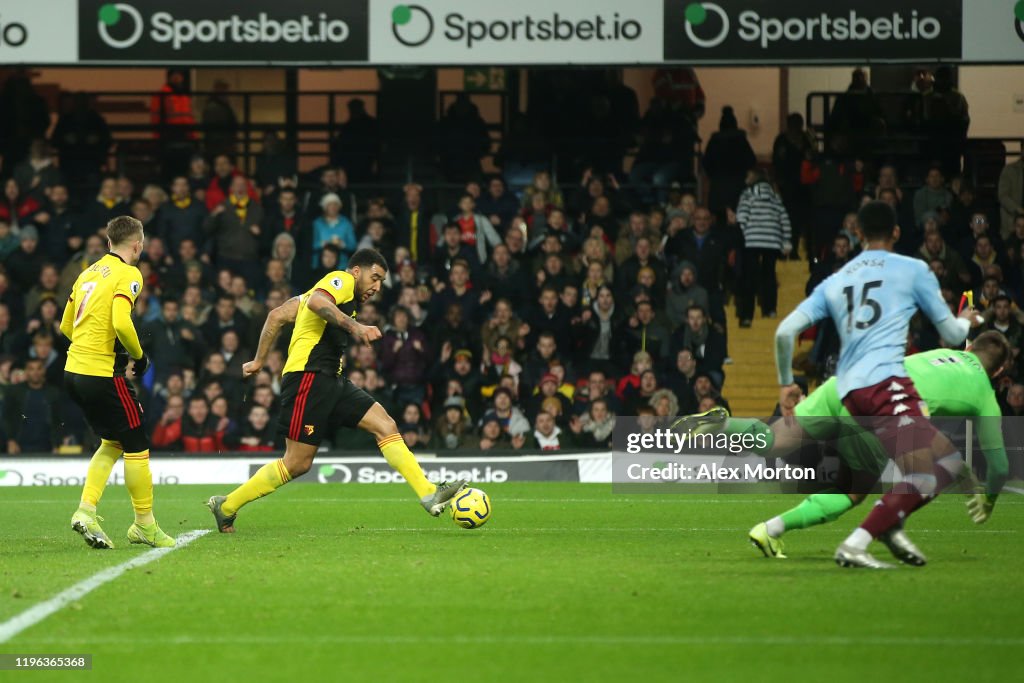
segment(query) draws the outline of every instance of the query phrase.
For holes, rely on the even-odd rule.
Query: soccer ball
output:
[[[461,527],[469,529],[478,528],[487,522],[491,514],[491,507],[489,497],[484,491],[474,488],[469,488],[462,491],[453,499],[449,508],[453,521]]]

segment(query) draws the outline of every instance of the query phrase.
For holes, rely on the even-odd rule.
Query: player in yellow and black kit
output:
[[[208,503],[220,532],[232,533],[238,510],[247,503],[269,494],[292,479],[308,471],[325,433],[339,426],[358,427],[375,435],[379,447],[387,462],[405,478],[429,513],[437,517],[466,482],[461,480],[437,486],[427,480],[414,456],[405,444],[393,419],[369,394],[353,385],[342,374],[342,362],[349,340],[369,344],[381,338],[378,328],[356,323],[356,305],[369,299],[377,293],[387,272],[387,261],[374,249],[360,249],[349,260],[347,270],[329,273],[304,295],[294,298],[270,312],[260,338],[256,358],[243,366],[244,375],[249,376],[259,372],[281,329],[288,322],[294,325],[282,378],[280,431],[287,437],[284,457],[265,465],[246,482],[228,495],[211,497]]]
[[[173,547],[176,541],[160,529],[152,514],[153,488],[149,460],[149,440],[142,425],[142,409],[132,384],[126,381],[129,358],[134,361],[134,376],[141,376],[148,365],[131,318],[133,307],[142,287],[142,276],[136,265],[143,250],[144,233],[142,223],[131,216],[119,216],[108,222],[107,231],[110,252],[84,271],[77,279],[63,313],[60,330],[71,342],[65,372],[65,385],[70,396],[82,409],[91,428],[101,439],[101,444],[91,460],[78,509],[72,517],[72,529],[81,534],[89,546],[99,549],[113,548],[113,544],[99,525],[96,509],[114,464],[123,453],[125,481],[135,512],[135,521],[128,531],[128,541],[158,547]]]

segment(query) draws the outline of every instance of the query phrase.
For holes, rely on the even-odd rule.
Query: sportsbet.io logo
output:
[[[721,44],[728,35],[730,27],[729,17],[723,8],[715,3],[705,2],[694,2],[685,7],[685,31],[689,39],[696,45],[703,48],[714,48]],[[709,21],[709,13],[715,15],[715,20]],[[717,25],[717,33],[714,31]]]
[[[352,472],[345,464],[325,464],[318,467],[317,478],[320,483],[349,483],[352,479]]]
[[[360,30],[357,37],[349,25],[360,26],[365,22],[366,0],[351,0],[331,6],[331,11],[298,12],[288,5],[278,9],[270,0],[253,0],[247,3],[222,3],[229,7],[211,7],[210,3],[186,2],[168,5],[173,11],[151,7],[142,3],[103,2],[96,5],[96,33],[91,32],[92,21],[83,23],[90,29],[82,34],[86,58],[90,49],[99,48],[99,56],[109,57],[111,49],[118,52],[124,51],[142,57],[166,60],[168,47],[176,52],[188,48],[191,59],[214,58],[238,59],[237,48],[257,45],[264,49],[263,58],[301,61],[301,56],[295,52],[298,45],[306,46],[320,59],[366,58],[366,31]],[[256,54],[247,53],[243,59],[257,60]],[[286,51],[279,50],[281,45],[288,46]],[[294,3],[304,7],[309,3]]]
[[[393,35],[397,41],[408,47],[419,47],[429,41],[433,34],[434,28],[434,21],[432,15],[423,7],[419,5],[409,5],[401,4],[394,7],[391,14]]]
[[[19,472],[12,470],[0,470],[0,487],[14,487],[22,485],[23,481],[23,477]]]
[[[960,55],[960,20],[945,6],[938,7],[933,16],[914,6],[913,0],[894,0],[891,6],[877,6],[858,0],[839,0],[819,8],[817,3],[757,3],[758,10],[741,6],[740,0],[721,0],[717,2],[666,0],[666,56],[671,59],[683,59],[713,50],[725,59],[747,58],[775,53],[784,58],[820,59],[824,49],[834,46],[829,54],[835,55],[837,49],[852,57],[873,56],[884,43],[888,53],[905,58],[926,54],[933,57]]]
[[[133,6],[123,3],[104,4],[98,11],[98,33],[102,40],[109,46],[116,49],[124,49],[129,48],[136,44],[142,36],[144,29],[144,24],[142,16]],[[110,29],[115,27],[120,37],[115,37],[111,35]]]
[[[321,484],[349,483],[364,484],[400,484],[406,481],[401,474],[393,470],[386,463],[345,464],[337,462],[320,464],[316,471],[316,481]],[[454,479],[463,479],[475,483],[503,483],[509,480],[509,471],[498,466],[460,463],[459,465],[443,465],[424,468],[424,474],[428,480],[436,484]],[[258,469],[253,465],[252,472]]]

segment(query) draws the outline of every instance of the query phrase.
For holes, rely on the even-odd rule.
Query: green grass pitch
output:
[[[858,508],[834,524],[787,535],[788,560],[765,560],[745,541],[748,527],[799,501],[799,496],[612,495],[609,486],[574,484],[506,484],[488,486],[495,512],[486,528],[468,531],[424,515],[405,486],[291,485],[243,510],[234,536],[211,534],[108,583],[0,646],[0,653],[91,653],[94,671],[0,674],[4,680],[260,681],[265,680],[491,681],[830,680],[992,680],[1017,678],[1024,639],[1023,497],[1005,493],[988,525],[972,526],[963,510],[963,496],[946,496],[914,517],[908,531],[932,560],[928,567],[879,572],[840,570],[830,560],[835,545],[867,512]],[[67,526],[79,492],[70,488],[19,488],[0,491],[0,623],[101,570],[145,551],[122,542],[132,514],[123,488],[108,489],[101,511],[117,550],[93,552]],[[212,525],[202,501],[228,487],[162,486],[156,490],[157,517],[171,534]]]

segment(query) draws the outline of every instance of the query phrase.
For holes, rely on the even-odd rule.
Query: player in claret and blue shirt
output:
[[[858,224],[868,248],[819,285],[779,326],[776,335],[776,353],[781,403],[800,391],[792,379],[792,356],[795,337],[822,319],[832,318],[842,340],[837,372],[838,394],[852,416],[881,418],[870,423],[888,454],[900,466],[905,478],[878,502],[861,525],[839,547],[834,555],[839,566],[881,568],[892,566],[875,559],[867,549],[872,540],[884,534],[888,545],[903,546],[906,555],[920,554],[902,531],[903,520],[948,485],[964,468],[963,458],[955,446],[926,420],[927,408],[906,372],[904,361],[909,322],[919,309],[932,321],[942,338],[950,345],[963,344],[971,327],[982,324],[981,316],[971,307],[955,317],[941,296],[938,282],[924,261],[891,253],[900,233],[894,210],[882,201],[871,201],[858,212]]]

